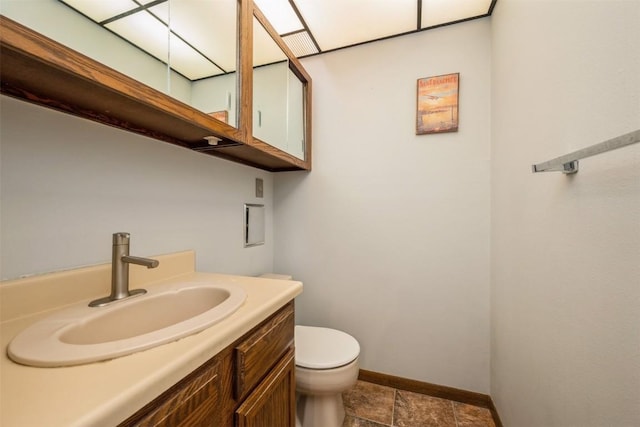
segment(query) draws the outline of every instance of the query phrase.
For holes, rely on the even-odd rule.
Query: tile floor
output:
[[[343,394],[346,415],[343,427],[491,427],[495,427],[491,414],[488,409],[388,387],[362,381],[358,381],[354,388]]]

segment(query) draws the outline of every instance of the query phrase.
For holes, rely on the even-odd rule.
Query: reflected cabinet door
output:
[[[261,427],[270,426],[295,427],[295,370],[294,351],[292,347],[269,374],[248,397],[236,412],[236,427]]]

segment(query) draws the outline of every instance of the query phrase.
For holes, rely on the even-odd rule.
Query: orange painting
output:
[[[454,132],[458,130],[458,102],[459,80],[459,73],[438,76],[418,79],[417,84],[417,108],[416,135],[425,134],[447,132]]]

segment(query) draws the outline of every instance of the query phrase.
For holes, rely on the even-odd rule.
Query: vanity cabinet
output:
[[[218,426],[220,419],[220,401],[221,395],[220,390],[221,382],[218,359],[214,358],[202,366],[187,377],[178,383],[133,416],[120,425],[124,427],[137,426],[156,427],[189,426]]]
[[[172,427],[176,426],[245,427],[263,427],[268,426],[295,427],[295,371],[294,348],[294,303],[292,301],[247,333],[122,423],[119,427],[145,426]]]
[[[196,151],[270,171],[311,170],[311,78],[251,0],[238,0],[238,33],[237,83],[238,93],[236,100],[229,99],[228,106],[237,105],[231,116],[238,116],[234,124],[229,124],[80,53],[4,16],[0,16],[1,92],[6,95],[177,145]],[[302,153],[289,151],[278,147],[278,141],[265,141],[253,135],[253,122],[259,120],[253,113],[253,36],[254,15],[266,27],[283,53],[289,69],[294,70],[304,89],[304,105],[299,113],[304,117],[304,149]],[[211,100],[203,95],[206,108],[214,108]],[[284,124],[293,119],[276,114]],[[287,93],[282,93],[283,100],[287,98]]]
[[[272,426],[295,427],[295,369],[294,350],[290,349],[287,353],[262,382],[248,397],[236,412],[236,427],[259,427]]]

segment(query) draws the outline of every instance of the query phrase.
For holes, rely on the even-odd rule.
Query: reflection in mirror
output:
[[[2,14],[58,42],[153,88],[165,93],[206,113],[218,113],[218,117],[226,117],[229,124],[236,126],[237,6],[237,0],[122,0],[114,1],[82,0],[2,0]]]
[[[304,85],[290,69],[289,59],[258,20],[254,17],[253,46],[253,135],[261,140],[301,159],[305,159],[304,140]]]
[[[238,4],[237,0],[168,0],[169,24],[172,36],[170,48],[170,65],[191,80],[191,105],[196,108],[232,125],[237,127],[237,72],[237,14]]]
[[[253,135],[262,140],[283,150],[286,144],[286,111],[287,99],[285,95],[287,90],[286,80],[288,65],[286,55],[254,16],[253,33]]]

